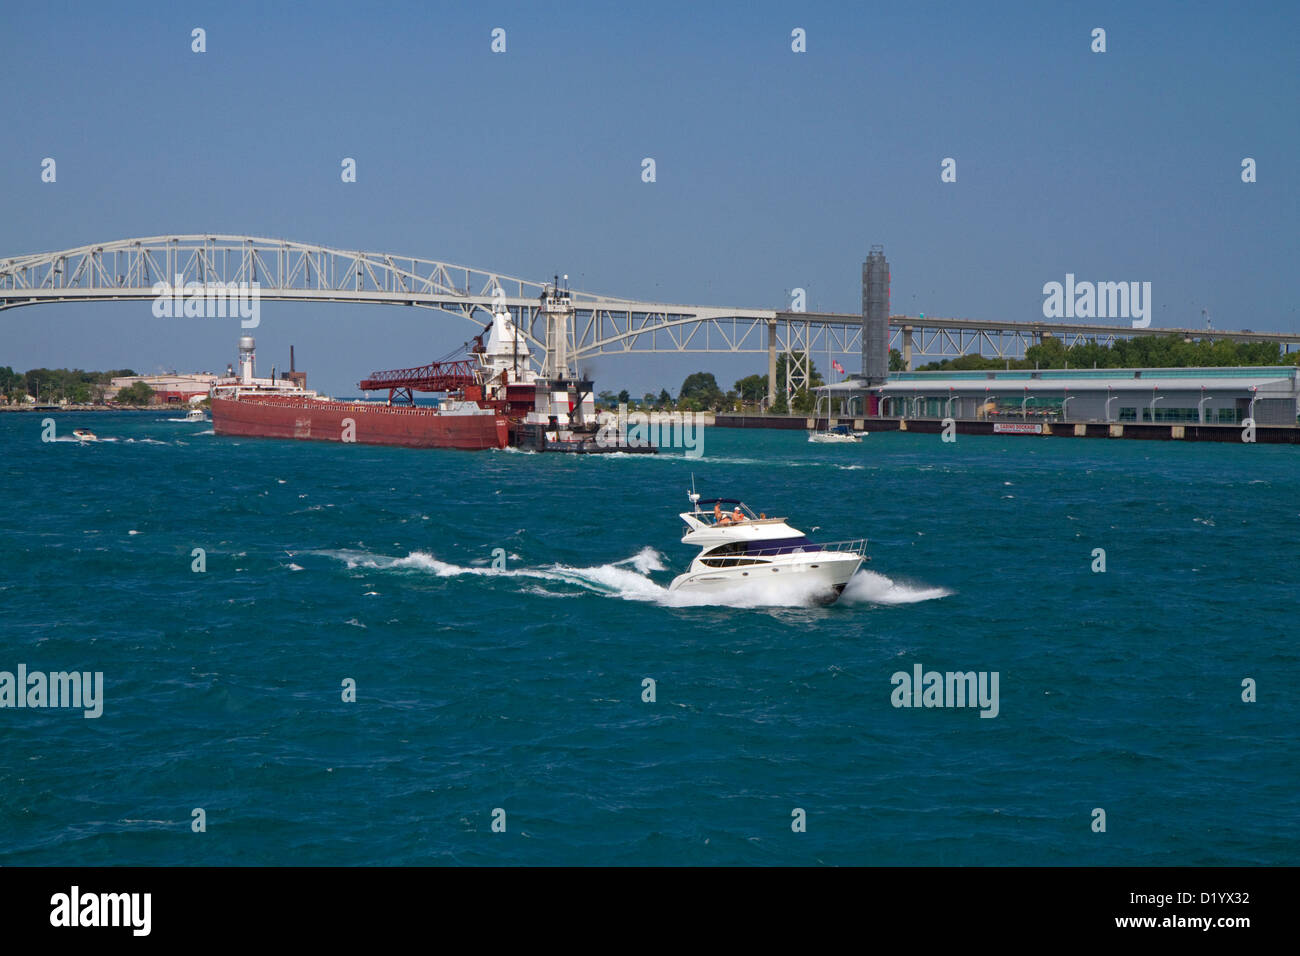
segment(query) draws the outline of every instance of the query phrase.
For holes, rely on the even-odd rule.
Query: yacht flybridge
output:
[[[687,527],[681,542],[702,548],[686,573],[677,577],[670,586],[669,591],[714,593],[746,586],[766,587],[781,581],[808,586],[813,598],[820,603],[833,603],[865,559],[866,539],[814,544],[803,533],[787,524],[787,518],[756,515],[738,499],[702,499],[693,491],[688,494],[693,510],[679,514]]]

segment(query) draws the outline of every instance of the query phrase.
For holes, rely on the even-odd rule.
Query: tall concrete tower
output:
[[[255,339],[251,336],[241,336],[238,341],[240,380],[245,384],[252,384],[255,374]]]
[[[862,375],[868,386],[884,384],[888,375],[890,279],[889,267],[881,245],[873,245],[863,265],[862,274]]]

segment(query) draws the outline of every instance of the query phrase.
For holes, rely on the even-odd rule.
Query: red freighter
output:
[[[215,434],[476,450],[511,446],[537,452],[653,454],[658,451],[646,437],[637,438],[610,411],[596,413],[592,381],[572,375],[569,351],[574,308],[570,291],[560,288],[558,280],[541,294],[537,315],[554,331],[541,371],[535,370],[526,335],[512,320],[506,305],[500,303],[465,359],[432,363],[421,367],[375,372],[358,384],[364,392],[388,390],[387,402],[334,400],[307,389],[305,374],[294,370],[291,348],[291,370],[278,376],[255,378],[253,337],[240,337],[238,374],[233,366],[210,389]],[[414,392],[442,392],[446,397],[435,407],[415,405]]]
[[[305,388],[305,374],[292,371],[279,378],[259,379],[254,376],[254,339],[249,335],[240,338],[240,371],[214,383],[211,394],[213,428],[218,435],[317,440],[414,447],[477,450],[506,447],[509,440],[509,422],[494,403],[484,402],[470,362],[437,363],[419,368],[376,373],[360,384],[363,390],[389,388],[389,402],[333,400]],[[418,390],[450,393],[437,407],[415,406],[411,395]],[[393,402],[394,395],[405,396],[407,403]]]

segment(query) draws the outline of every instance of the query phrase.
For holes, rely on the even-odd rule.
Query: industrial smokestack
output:
[[[889,267],[881,245],[873,245],[870,250],[862,269],[862,374],[868,386],[885,384],[888,373],[888,362],[890,279]]]
[[[294,346],[290,345],[291,363],[290,372],[291,374],[296,371],[294,350]]]

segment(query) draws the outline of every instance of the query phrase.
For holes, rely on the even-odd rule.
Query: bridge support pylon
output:
[[[767,400],[769,410],[775,402],[776,396],[776,367],[777,329],[775,320],[768,320],[768,391]]]

